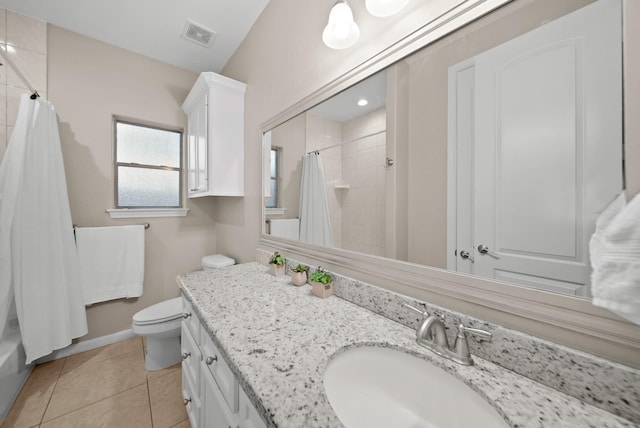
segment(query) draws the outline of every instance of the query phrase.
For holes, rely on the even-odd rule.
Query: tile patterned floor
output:
[[[140,428],[190,428],[188,418],[181,398],[181,369],[180,364],[158,371],[145,371],[144,366],[144,349],[142,337],[135,338],[36,366],[27,381],[4,421],[0,423],[1,428],[41,427],[46,428],[92,427],[115,428],[131,427]]]

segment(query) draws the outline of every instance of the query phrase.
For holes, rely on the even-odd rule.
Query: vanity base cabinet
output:
[[[183,308],[185,315],[182,325],[182,351],[183,355],[182,370],[182,380],[183,398],[192,428],[266,428],[266,424],[262,420],[259,414],[238,383],[237,379],[193,311],[189,302],[183,297]]]

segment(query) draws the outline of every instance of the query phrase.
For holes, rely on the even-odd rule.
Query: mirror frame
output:
[[[417,297],[426,292],[500,312],[519,318],[526,323],[516,322],[514,328],[523,331],[531,331],[526,322],[533,321],[583,335],[603,342],[617,345],[640,352],[640,334],[637,326],[603,309],[593,306],[589,300],[524,287],[512,284],[457,273],[422,265],[334,248],[322,247],[271,236],[265,233],[265,209],[262,203],[259,245],[288,253],[293,257],[311,258],[326,267],[336,267],[378,283],[390,282],[401,284],[401,293]],[[319,103],[463,26],[514,0],[468,0],[462,2],[413,33],[385,49],[373,57],[307,96],[260,126],[263,133],[306,111]],[[558,333],[555,337],[562,337],[562,342],[577,346],[579,339],[567,340],[566,334]],[[543,329],[538,329],[538,335],[542,335]],[[510,323],[498,322],[508,327]]]

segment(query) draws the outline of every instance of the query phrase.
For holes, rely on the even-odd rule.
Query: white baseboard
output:
[[[130,328],[122,331],[92,339],[75,343],[72,344],[64,348],[54,351],[50,354],[36,360],[36,364],[40,364],[90,350],[107,345],[126,340],[131,338],[137,336]]]

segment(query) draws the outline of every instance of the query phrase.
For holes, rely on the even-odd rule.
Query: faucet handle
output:
[[[405,303],[404,306],[411,309],[426,318],[429,317],[428,311],[427,313],[426,310],[421,309],[417,307],[407,303]]]
[[[484,330],[467,327],[465,326],[461,323],[460,325],[459,323],[458,330],[459,334],[462,333],[469,333],[484,339],[492,340],[492,334],[489,332]]]

